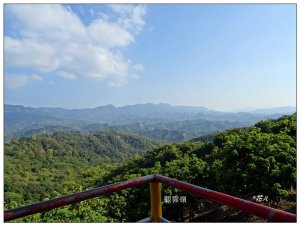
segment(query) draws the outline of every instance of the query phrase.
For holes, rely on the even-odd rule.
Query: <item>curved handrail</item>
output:
[[[153,174],[142,177],[108,185],[90,190],[78,193],[29,205],[13,209],[7,210],[4,213],[4,221],[7,221],[33,214],[46,211],[63,206],[100,196],[112,193],[118,191],[142,185],[152,182],[160,182],[164,184],[190,193],[208,200],[224,204],[261,217],[275,222],[296,222],[297,218],[296,215],[252,202],[222,193],[184,182],[174,179],[157,174]]]
[[[89,199],[97,197],[130,188],[146,184],[152,181],[155,175],[149,175],[142,177],[125,181],[100,187],[90,190],[61,197],[32,204],[30,205],[19,207],[14,209],[6,210],[4,213],[4,221],[8,221],[26,216],[37,213],[47,211],[63,206],[75,203]]]
[[[241,210],[261,217],[270,221],[279,222],[296,222],[296,215],[280,210],[279,210],[249,201],[232,196],[222,193],[205,188],[191,184],[167,177],[160,175],[155,175],[154,179],[164,184],[190,193],[199,196],[208,200],[216,202],[230,206]]]

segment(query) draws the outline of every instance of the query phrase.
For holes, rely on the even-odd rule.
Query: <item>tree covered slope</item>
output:
[[[113,132],[99,132],[93,135],[79,134],[74,134],[63,132],[58,132],[51,135],[38,135],[31,137],[18,140],[14,140],[4,146],[4,178],[5,184],[4,189],[6,201],[10,202],[16,196],[22,205],[23,201],[27,203],[42,200],[47,197],[52,197],[56,194],[66,194],[76,192],[80,187],[86,187],[89,185],[85,179],[89,180],[100,177],[102,172],[113,163],[118,163],[136,155],[141,155],[158,144],[148,139],[132,135]]]
[[[110,166],[100,168],[93,164],[85,165],[85,176],[76,177],[79,186],[80,180],[88,181],[87,186],[77,188],[76,191],[103,185],[150,174],[157,173],[193,184],[251,200],[253,196],[262,194],[268,197],[268,202],[264,203],[275,207],[279,200],[292,200],[292,191],[296,186],[296,114],[288,116],[284,116],[278,119],[262,121],[252,127],[240,129],[233,129],[227,132],[219,132],[212,138],[199,139],[175,144],[167,144],[156,147],[142,155],[136,156],[118,166]],[[71,206],[65,207],[42,214],[37,214],[16,221],[43,222],[134,222],[150,215],[149,186],[142,187],[126,190]],[[34,176],[34,167],[36,163],[34,158],[27,157],[27,161],[22,160],[29,154],[21,153],[22,158],[11,155],[21,151],[8,149],[6,145],[5,156],[5,185],[5,194],[6,208],[10,208],[15,204],[21,205],[37,199],[31,199],[28,195],[33,191],[16,189],[31,180],[26,179]],[[162,186],[162,196],[186,196],[186,203],[163,203],[163,216],[172,221],[194,221],[210,204],[201,199],[178,190]],[[46,190],[40,190],[40,199],[57,197],[63,191],[57,191],[56,195],[51,193],[55,183],[63,183],[56,175],[61,170],[56,167],[57,172],[52,172],[53,184],[44,186]],[[46,165],[49,161],[39,163],[45,177],[49,177],[47,169],[52,168]],[[8,180],[17,181],[12,176],[21,174],[18,185]],[[12,165],[16,166],[14,173],[10,172]],[[75,174],[70,169],[69,175]],[[58,161],[54,164],[65,164]],[[76,169],[83,168],[78,165]],[[86,161],[96,161],[91,159]],[[40,182],[36,180],[36,185]]]

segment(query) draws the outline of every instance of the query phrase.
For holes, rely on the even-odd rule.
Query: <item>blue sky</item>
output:
[[[83,108],[111,104],[118,106],[140,103],[168,103],[174,105],[204,106],[213,109],[225,111],[249,107],[265,108],[296,105],[296,4],[290,4],[178,4],[122,5],[85,4],[81,5],[54,5],[6,4],[4,8],[4,65],[5,103],[37,107],[42,106],[73,108]]]

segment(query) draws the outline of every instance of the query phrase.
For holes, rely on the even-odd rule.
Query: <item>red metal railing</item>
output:
[[[71,204],[96,197],[109,194],[118,191],[146,184],[153,181],[154,175],[150,175],[142,177],[135,179],[129,180],[101,187],[86,191],[49,200],[13,209],[4,212],[4,220],[7,221],[14,219],[41,212],[48,211],[52,209]]]
[[[78,193],[29,205],[5,211],[4,214],[4,221],[7,221],[33,214],[50,210],[56,208],[85,200],[119,191],[153,182],[159,182],[164,184],[190,193],[208,200],[231,206],[248,213],[251,213],[274,222],[296,222],[297,219],[295,214],[290,213],[272,208],[242,199],[222,193],[211,190],[174,179],[157,174],[153,174],[142,177],[121,182]],[[159,199],[157,203],[161,203]]]
[[[174,179],[170,178],[160,175],[155,175],[155,179],[160,182],[164,184],[190,193],[208,200],[216,202],[230,206],[236,208],[245,212],[254,214],[270,221],[277,222],[296,222],[296,215],[287,212],[262,205],[249,201],[225,194],[191,184]]]

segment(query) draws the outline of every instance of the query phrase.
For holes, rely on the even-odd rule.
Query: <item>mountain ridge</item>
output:
[[[19,138],[39,133],[51,133],[57,131],[71,131],[76,130],[80,131],[95,132],[97,127],[100,131],[109,130],[132,132],[153,138],[160,138],[164,140],[167,136],[168,141],[175,142],[193,138],[195,136],[206,135],[211,134],[217,131],[224,130],[236,127],[243,127],[252,125],[261,120],[281,117],[282,113],[276,113],[276,109],[265,113],[263,112],[222,112],[208,109],[204,107],[184,106],[174,106],[167,104],[157,104],[147,103],[148,104],[125,105],[127,106],[117,107],[110,105],[99,106],[95,108],[75,109],[70,109],[46,107],[37,108],[5,104],[4,107],[4,119],[5,141],[9,141],[12,138]],[[292,114],[296,109],[290,108]]]

